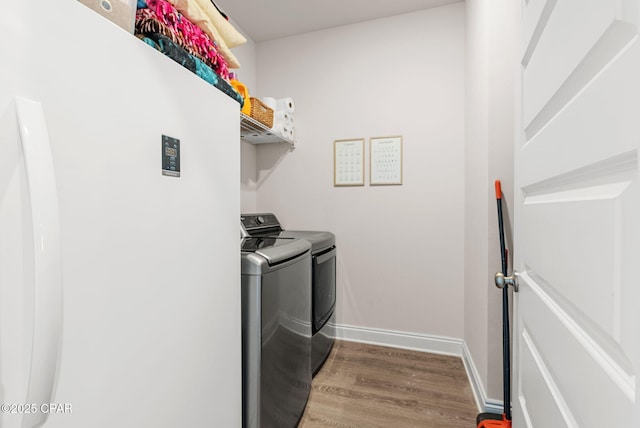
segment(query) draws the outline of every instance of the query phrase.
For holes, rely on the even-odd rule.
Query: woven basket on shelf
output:
[[[273,127],[273,121],[274,111],[259,100],[259,99],[251,97],[250,99],[251,105],[251,109],[250,116],[255,119],[269,128]]]

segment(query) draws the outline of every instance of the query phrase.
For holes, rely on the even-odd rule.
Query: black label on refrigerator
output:
[[[180,177],[180,140],[173,138],[162,134],[162,174],[166,176]]]

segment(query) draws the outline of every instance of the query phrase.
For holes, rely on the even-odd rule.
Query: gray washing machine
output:
[[[325,231],[305,231],[283,230],[275,215],[271,213],[263,213],[259,214],[242,214],[241,231],[245,235],[292,239],[303,239],[311,243],[312,263],[312,339],[311,364],[313,376],[317,373],[324,363],[334,344],[334,335],[332,329],[335,324],[336,280],[336,255],[335,234]]]
[[[303,413],[310,393],[312,374],[310,363],[312,329],[311,322],[311,246],[306,240],[286,238],[246,237],[242,239],[241,257],[243,376],[243,428],[295,428]]]

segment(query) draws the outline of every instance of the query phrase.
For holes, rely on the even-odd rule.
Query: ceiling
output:
[[[255,42],[260,42],[349,24],[422,10],[458,2],[463,0],[308,0],[214,0],[218,7]]]

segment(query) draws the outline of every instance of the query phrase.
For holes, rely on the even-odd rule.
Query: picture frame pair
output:
[[[369,182],[370,186],[403,185],[403,157],[402,136],[390,136],[388,137],[373,137],[369,139]],[[334,187],[365,186],[365,138],[334,140]]]

